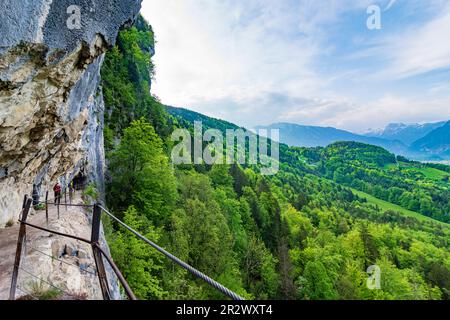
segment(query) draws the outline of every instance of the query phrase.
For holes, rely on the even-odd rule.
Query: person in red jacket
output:
[[[55,201],[54,203],[56,204],[57,202],[60,203],[61,195],[61,185],[57,182],[54,187],[53,189],[54,193]]]

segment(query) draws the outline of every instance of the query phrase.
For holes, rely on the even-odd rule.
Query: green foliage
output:
[[[131,204],[157,226],[162,226],[166,224],[170,216],[176,197],[176,189],[175,180],[167,158],[163,152],[161,140],[151,125],[142,119],[131,122],[131,126],[124,130],[123,138],[117,148],[110,154],[110,171],[111,181],[108,185],[107,201],[112,209],[117,212],[124,212]]]
[[[151,247],[146,244],[127,231],[118,230],[109,242],[112,254],[116,263],[123,273],[134,292],[139,299],[160,299],[164,297],[166,293],[161,287],[159,277],[163,264],[161,260],[161,256]],[[143,216],[138,214],[135,208],[131,206],[125,213],[123,218],[125,223],[139,232],[149,239],[156,242],[160,236],[158,231],[153,228],[148,220]]]
[[[152,29],[140,15],[134,27],[119,32],[116,46],[107,53],[101,72],[103,84],[103,93],[106,107],[105,126],[106,147],[108,151],[111,147],[111,131],[118,136],[132,121],[143,117],[152,124],[158,133],[164,136],[168,136],[167,116],[163,107],[159,101],[149,93],[154,70],[151,58],[154,52],[154,35]]]
[[[173,116],[167,115],[162,106],[149,92],[152,75],[153,31],[140,17],[134,27],[120,32],[117,46],[107,54],[102,72],[104,93],[108,111],[104,133],[108,164],[107,202],[112,211],[129,225],[191,265],[249,299],[448,299],[450,291],[449,216],[449,184],[443,178],[448,171],[447,167],[419,164],[391,154],[381,148],[360,143],[339,142],[324,148],[293,148],[280,144],[280,173],[266,178],[258,174],[258,166],[222,165],[187,165],[173,168],[169,163],[170,142],[165,141],[171,128],[182,127],[192,130],[192,121],[201,120],[205,128],[236,129],[235,125],[182,109],[167,108]],[[151,248],[114,223],[105,227],[113,256],[138,297],[145,299],[220,299],[225,298],[215,290],[165,259]],[[381,290],[369,290],[366,285],[367,267],[374,264],[381,268]]]
[[[82,195],[85,201],[85,203],[89,203],[100,200],[99,199],[99,193],[94,183],[90,183],[83,191]]]
[[[28,285],[28,289],[32,298],[40,300],[56,300],[63,295],[63,292],[59,290],[52,288],[50,288],[41,281],[31,281]]]
[[[34,206],[35,211],[36,210],[45,210],[46,206],[44,203],[40,203]]]
[[[317,157],[321,159],[317,168],[313,171],[326,178],[368,194],[374,197],[400,206],[405,209],[446,223],[450,222],[449,204],[450,200],[450,187],[445,170],[439,169],[411,161],[397,163],[396,157],[382,148],[353,142],[343,142],[330,145],[326,148],[315,148],[316,156],[308,159],[310,161],[316,161]],[[300,148],[299,154],[306,155]]]
[[[276,267],[277,261],[267,249],[264,244],[254,236],[252,236],[242,258],[242,267],[244,286],[254,295],[255,299],[267,299],[274,298],[277,292],[279,277],[276,271]]]
[[[306,282],[305,296],[310,299],[317,300],[325,300],[336,299],[338,296],[336,292],[333,287],[333,281],[328,274],[326,269],[324,265],[319,261],[309,261],[306,265],[305,270],[303,276]]]

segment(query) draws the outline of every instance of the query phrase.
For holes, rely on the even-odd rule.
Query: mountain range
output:
[[[405,156],[415,160],[432,161],[450,160],[450,121],[446,122],[442,122],[419,124],[414,124],[392,123],[382,130],[376,131],[370,131],[364,134],[359,134],[344,130],[331,127],[326,127],[302,125],[290,123],[275,123],[268,126],[256,126],[255,130],[264,129],[280,129],[280,142],[284,143],[291,146],[306,147],[325,147],[333,143],[340,141],[352,141],[379,146],[393,153]],[[215,119],[207,117],[199,113],[180,108],[166,106],[169,113],[181,119],[180,121],[202,121],[204,126],[221,130],[222,128],[214,128],[219,124],[226,123],[228,128],[239,128],[238,126],[224,121],[220,122],[214,121]],[[211,121],[215,123],[208,123]]]
[[[384,138],[366,136],[357,134],[347,131],[330,127],[306,126],[288,123],[278,123],[268,126],[259,126],[255,129],[261,129],[265,128],[270,129],[280,129],[280,142],[293,146],[308,147],[315,147],[319,146],[324,147],[338,141],[353,141],[380,146],[390,151],[397,153],[401,153],[405,151],[406,147],[401,141],[384,139]]]
[[[450,121],[441,126],[433,130],[423,137],[417,140],[410,145],[410,152],[424,153],[439,156],[446,159],[450,159]]]
[[[420,124],[391,123],[382,130],[376,131],[370,131],[365,134],[366,136],[375,137],[391,140],[398,140],[407,145],[411,145],[416,141],[424,137],[428,134],[437,129],[445,125],[447,123],[444,121],[440,122]]]
[[[439,160],[450,159],[450,121],[446,122],[442,122],[421,124],[404,124],[398,123],[390,124],[384,129],[380,131],[371,131],[365,134],[358,134],[343,130],[331,127],[310,126],[287,123],[277,123],[266,126],[259,126],[255,129],[280,129],[280,142],[293,146],[306,147],[315,147],[320,146],[324,147],[338,141],[352,141],[370,144],[382,147],[396,154],[403,155],[418,160]]]

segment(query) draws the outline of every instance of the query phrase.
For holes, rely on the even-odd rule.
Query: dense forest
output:
[[[381,148],[359,143],[341,142],[322,148],[291,148],[280,144],[280,172],[272,176],[261,176],[255,166],[227,165],[193,165],[173,166],[170,162],[171,143],[169,136],[174,128],[186,128],[192,130],[193,120],[203,120],[204,126],[223,130],[237,126],[182,109],[166,108],[150,92],[154,68],[151,59],[154,49],[154,36],[151,28],[140,16],[134,27],[120,31],[117,45],[108,52],[102,69],[103,89],[106,104],[105,133],[108,166],[107,183],[107,204],[113,213],[129,225],[189,263],[247,299],[446,299],[450,298],[449,209],[449,167],[442,165],[423,165],[391,154]],[[224,297],[163,257],[120,227],[104,221],[113,257],[138,297],[142,299],[220,299]],[[372,265],[380,266],[381,273],[381,289],[371,290],[366,286],[367,268]]]

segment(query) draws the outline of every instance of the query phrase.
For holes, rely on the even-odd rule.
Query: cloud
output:
[[[365,132],[369,128],[376,129],[384,127],[387,123],[392,122],[415,123],[436,122],[450,119],[450,98],[442,99],[418,100],[389,94],[370,102],[356,104],[340,113],[337,116],[324,121],[324,124],[330,125],[359,132]]]
[[[431,89],[424,79],[419,79],[411,87],[403,80],[450,67],[450,42],[446,40],[450,27],[450,4],[445,0],[413,0],[406,2],[390,0],[326,0],[246,0],[144,0],[142,12],[153,26],[157,41],[155,61],[157,78],[151,90],[166,104],[188,108],[249,127],[281,121],[320,125],[330,125],[361,132],[369,127],[382,126],[392,121],[413,121],[440,120],[439,115],[448,117],[449,96],[440,90],[440,99],[434,96],[439,91]],[[380,33],[371,33],[365,29],[366,8],[375,2],[387,10],[382,13],[392,20]],[[421,94],[420,84],[423,84],[424,99],[417,99]]]
[[[321,82],[312,67],[314,57],[319,53],[320,47],[312,38],[304,36],[296,37],[296,34],[302,32],[299,26],[297,12],[292,12],[286,1],[269,1],[266,6],[259,1],[249,1],[244,4],[236,1],[212,1],[184,0],[182,1],[160,1],[144,2],[144,13],[154,26],[158,41],[155,59],[157,78],[153,89],[166,103],[178,105],[187,105],[195,103],[200,99],[218,99],[231,96],[240,100],[276,86],[296,87],[296,90],[305,92],[313,90]]]
[[[402,79],[420,75],[439,70],[450,68],[450,41],[448,41],[448,34],[450,30],[450,4],[448,1],[444,4],[440,1],[432,1],[423,5],[428,8],[412,6],[418,13],[422,12],[424,16],[430,13],[431,9],[438,12],[431,19],[424,22],[405,24],[403,29],[398,32],[386,32],[384,36],[374,42],[367,48],[353,54],[352,57],[356,59],[373,59],[380,62],[379,67],[379,71],[374,73],[378,80],[391,78]],[[410,19],[416,19],[420,21],[420,14],[416,13],[417,17],[413,15]]]

